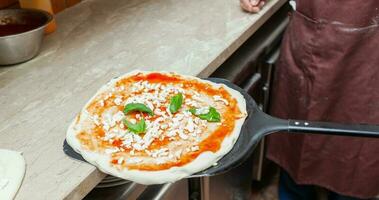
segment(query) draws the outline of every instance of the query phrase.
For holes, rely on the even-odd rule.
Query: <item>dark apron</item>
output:
[[[285,118],[338,122],[379,124],[379,0],[369,0],[365,1],[351,0],[297,0],[297,11],[293,14],[282,44],[281,58],[278,63],[274,81],[274,87],[271,110],[272,115]],[[317,185],[341,194],[363,198],[373,197],[379,194],[379,139],[318,135],[311,135],[280,133],[276,133],[268,137],[268,147],[267,156],[287,171],[298,184],[308,184]]]

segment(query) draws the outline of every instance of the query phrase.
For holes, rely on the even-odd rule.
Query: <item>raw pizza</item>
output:
[[[69,126],[66,139],[72,148],[83,156],[85,160],[96,166],[105,173],[142,184],[158,184],[175,181],[207,168],[215,164],[219,159],[230,151],[238,137],[243,123],[247,116],[245,100],[240,93],[222,84],[217,84],[194,77],[164,72],[149,72],[135,71],[112,80],[101,88],[89,101]]]

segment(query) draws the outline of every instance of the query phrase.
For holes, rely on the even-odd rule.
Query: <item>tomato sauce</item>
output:
[[[162,148],[160,147],[165,146],[169,144],[170,142],[168,138],[164,138],[163,140],[157,139],[152,142],[149,147],[148,150],[152,150]]]
[[[112,144],[113,146],[117,147],[121,147],[123,143],[122,140],[118,139],[117,139],[113,141]]]
[[[169,76],[159,73],[151,73],[147,75],[139,74],[135,75],[137,76],[132,77],[132,80],[135,81],[142,81],[146,80],[153,83],[171,82],[172,83],[179,82],[183,81],[181,79],[175,76]]]

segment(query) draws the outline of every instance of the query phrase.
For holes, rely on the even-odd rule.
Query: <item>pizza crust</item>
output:
[[[174,182],[210,167],[230,151],[238,138],[243,124],[247,116],[245,99],[239,92],[223,84],[214,83],[209,81],[190,76],[180,75],[182,78],[190,80],[196,80],[205,83],[211,84],[212,86],[217,88],[222,87],[228,91],[231,96],[237,100],[238,107],[243,115],[240,119],[236,120],[234,130],[226,137],[224,139],[219,150],[214,153],[209,151],[201,153],[196,159],[189,163],[179,167],[173,167],[169,169],[157,171],[121,170],[111,166],[109,162],[109,155],[103,155],[89,151],[81,148],[81,145],[79,141],[76,137],[76,133],[74,127],[76,119],[74,119],[68,129],[66,139],[69,145],[77,152],[82,155],[85,160],[94,165],[103,172],[121,178],[133,181],[137,183],[146,185],[157,184],[161,184],[169,182]],[[120,77],[113,79],[103,86],[97,92],[86,104],[80,114],[84,114],[86,113],[84,109],[94,100],[96,96],[108,90],[118,81],[137,74],[139,73],[148,74],[152,73],[171,74],[175,73],[163,72],[132,71]]]

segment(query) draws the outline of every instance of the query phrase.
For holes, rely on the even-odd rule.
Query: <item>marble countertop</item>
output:
[[[11,67],[0,67],[0,148],[10,149],[22,152],[27,162],[26,174],[16,199],[81,199],[105,176],[91,165],[70,159],[62,152],[62,146],[68,125],[75,115],[98,88],[112,78],[134,69],[175,71],[179,73],[204,77],[208,76],[222,63],[275,12],[286,0],[270,0],[259,14],[250,14],[242,12],[239,6],[239,0],[133,0],[117,1],[87,0],[57,15],[58,30],[45,38],[41,53],[31,61]]]

